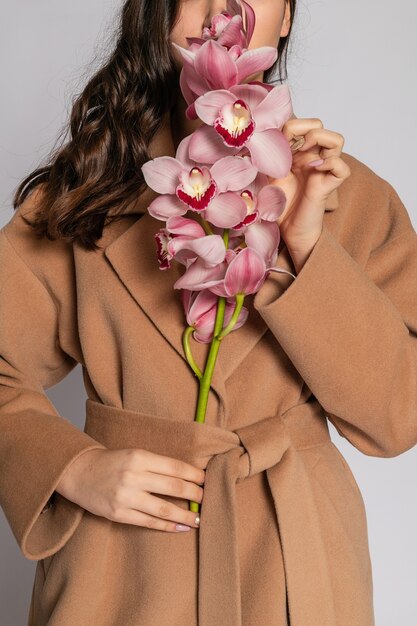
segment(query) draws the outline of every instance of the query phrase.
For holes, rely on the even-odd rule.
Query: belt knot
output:
[[[279,463],[283,455],[291,444],[291,440],[289,434],[285,428],[285,424],[279,415],[274,415],[252,424],[234,430],[240,441],[240,447],[243,453],[239,460],[239,471],[236,482],[240,482],[246,478],[263,471]]]

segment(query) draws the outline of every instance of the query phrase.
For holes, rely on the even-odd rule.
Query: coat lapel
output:
[[[185,270],[184,266],[174,261],[169,270],[160,270],[157,260],[154,235],[165,223],[155,219],[145,210],[142,216],[137,218],[128,228],[114,238],[104,247],[104,254],[119,278],[133,298],[161,334],[182,359],[186,361],[182,341],[183,333],[186,327],[185,315],[181,300],[181,290],[172,287]],[[253,307],[253,295],[247,297],[244,304],[249,310],[248,319],[242,327],[227,336],[220,347],[211,383],[212,388],[221,400],[225,401],[226,390],[225,383],[266,332],[268,327]],[[283,292],[293,279],[288,274],[272,272],[261,288],[265,290],[274,289],[276,294],[276,282]],[[191,338],[190,343],[193,356],[200,369],[204,369],[210,344],[202,344]],[[294,267],[285,245],[278,255],[276,266],[294,273]],[[338,196],[337,190],[329,196],[329,211],[338,206]]]
[[[146,212],[104,248],[104,254],[119,278],[136,302],[161,334],[178,354],[187,362],[182,343],[183,333],[187,325],[184,311],[181,300],[181,290],[174,289],[173,285],[183,272],[184,267],[175,261],[169,270],[160,270],[157,259],[154,234],[163,226],[163,222],[155,219]],[[193,356],[200,369],[204,369],[206,355],[210,346],[197,342],[191,337],[190,344]],[[211,386],[221,400],[225,398],[224,379],[218,357],[211,384]]]

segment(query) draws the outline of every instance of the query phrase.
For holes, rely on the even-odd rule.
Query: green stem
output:
[[[220,343],[216,336],[220,331],[223,325],[226,300],[224,297],[219,297],[217,307],[214,334],[213,339],[212,339],[204,373],[200,381],[200,388],[195,419],[196,422],[204,423],[208,399],[210,385],[216,361]]]
[[[188,326],[184,332],[183,337],[183,344],[184,350],[187,360],[197,377],[201,379],[203,375],[201,371],[193,358],[189,342],[189,338],[194,330],[194,326]]]
[[[212,229],[208,221],[206,220],[201,216],[200,215],[201,224],[208,235],[210,235],[214,234]]]
[[[232,331],[237,321],[243,305],[245,297],[245,294],[238,293],[235,297],[236,301],[236,305],[234,311],[230,320],[226,327],[225,327],[216,338],[220,341],[228,334]]]
[[[226,304],[226,298],[219,295],[217,306],[213,337],[211,343],[203,376],[199,379],[200,385],[196,412],[195,421],[204,424],[208,400],[210,385],[221,341],[218,337],[223,327]],[[199,514],[200,508],[199,503],[194,501],[189,501],[189,510]],[[223,233],[223,239],[227,250],[229,238],[228,236],[229,232],[226,228]]]
[[[217,307],[214,332],[203,376],[200,379],[200,385],[197,406],[195,421],[204,424],[210,385],[220,345],[220,340],[215,336],[219,333],[223,326],[226,301],[225,297],[219,296]],[[200,508],[199,503],[194,501],[190,501],[189,506],[189,510],[199,514]]]

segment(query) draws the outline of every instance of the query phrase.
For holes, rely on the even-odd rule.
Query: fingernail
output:
[[[324,159],[319,159],[308,163],[309,166],[317,166],[322,164],[323,162],[324,164]]]
[[[176,530],[179,531],[187,531],[191,529],[191,527],[186,525],[180,524],[176,524]]]

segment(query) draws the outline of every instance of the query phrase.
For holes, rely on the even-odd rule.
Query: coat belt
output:
[[[199,532],[198,596],[198,626],[242,626],[240,575],[237,541],[235,484],[257,473],[265,471],[273,498],[283,552],[288,608],[291,626],[332,626],[336,623],[330,574],[326,565],[326,547],[306,465],[298,451],[331,441],[327,420],[317,400],[313,397],[310,401],[292,407],[282,414],[267,417],[248,426],[230,430],[204,423],[178,421],[110,406],[87,398],[85,431],[108,448],[138,447],[186,461],[206,471]]]

